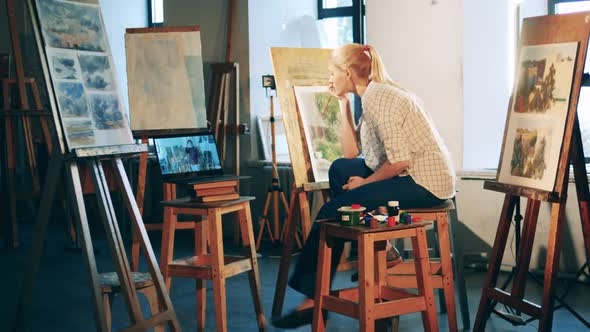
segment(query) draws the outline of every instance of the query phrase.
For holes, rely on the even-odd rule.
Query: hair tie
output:
[[[368,59],[372,59],[371,55],[370,54],[370,49],[369,45],[363,45],[363,52],[366,52],[366,55],[370,58]]]

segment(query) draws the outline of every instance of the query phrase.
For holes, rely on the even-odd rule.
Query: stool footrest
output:
[[[211,256],[209,255],[204,255],[202,256],[196,256],[174,260],[168,267],[170,276],[197,279],[213,279]],[[228,278],[241,273],[252,270],[252,263],[250,258],[242,256],[224,256],[224,277]]]
[[[404,262],[402,263],[387,269],[387,273],[390,275],[414,275],[415,277],[416,272],[415,265],[413,260],[404,260]],[[442,274],[442,265],[439,260],[435,259],[430,259],[430,271],[432,275],[438,275]]]
[[[168,310],[154,315],[148,319],[140,322],[131,327],[120,330],[123,332],[133,332],[146,331],[153,327],[164,323],[164,322],[172,320],[174,316],[172,311]]]
[[[424,297],[401,290],[395,289],[388,287],[382,287],[382,299],[385,302],[376,303],[373,315],[375,319],[387,318],[392,316],[392,311],[396,315],[400,315],[425,310],[426,306]],[[358,288],[352,288],[331,293],[335,295],[322,296],[322,309],[335,312],[353,318],[359,319],[360,305],[358,302]]]
[[[417,281],[415,276],[411,275],[387,275],[387,283],[388,285],[400,288],[417,288]],[[442,276],[438,275],[431,275],[431,281],[432,287],[436,289],[440,289],[444,288],[443,285],[443,280]]]

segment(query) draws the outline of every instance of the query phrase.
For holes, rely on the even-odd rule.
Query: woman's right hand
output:
[[[346,93],[344,93],[340,95],[336,94],[333,84],[333,83],[330,82],[328,86],[329,93],[334,97],[338,99],[340,102],[344,102],[348,103],[349,101],[349,99]]]

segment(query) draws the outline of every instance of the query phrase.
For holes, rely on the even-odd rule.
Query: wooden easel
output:
[[[8,189],[7,196],[10,225],[11,226],[10,245],[14,248],[19,247],[19,237],[16,206],[17,198],[32,198],[38,196],[40,190],[38,168],[32,124],[33,119],[38,118],[40,123],[45,143],[49,154],[52,150],[51,137],[46,117],[51,116],[50,112],[43,109],[35,79],[25,77],[23,62],[17,28],[17,19],[13,0],[6,0],[8,16],[11,44],[15,61],[16,79],[5,78],[1,79],[3,95],[3,109],[0,113],[0,117],[4,118],[4,129],[6,145],[6,182]],[[32,188],[30,196],[16,191],[15,174],[18,145],[16,139],[18,121],[22,123],[27,160],[27,165],[31,176]],[[10,97],[12,88],[17,85],[20,104],[20,109],[11,109]],[[27,84],[30,89],[34,99],[34,109],[29,106]]]
[[[271,57],[283,122],[288,141],[294,178],[294,184],[291,192],[287,222],[283,227],[281,238],[284,242],[273,302],[272,317],[281,316],[287,283],[293,245],[296,240],[301,248],[296,227],[301,226],[302,239],[304,244],[311,229],[312,221],[308,193],[320,191],[325,201],[328,200],[329,183],[325,182],[315,182],[312,171],[303,128],[296,107],[295,97],[292,89],[292,85],[316,85],[327,84],[329,76],[328,63],[331,51],[327,49],[279,48],[271,48]]]
[[[565,215],[570,163],[573,164],[575,182],[587,258],[590,257],[590,193],[587,180],[580,129],[576,110],[578,101],[590,31],[590,13],[548,16],[531,18],[524,21],[521,42],[522,46],[569,42],[578,42],[578,52],[575,67],[573,84],[563,140],[561,148],[556,180],[553,191],[544,191],[490,181],[485,183],[484,188],[505,193],[505,197],[489,264],[490,267],[484,285],[473,331],[484,331],[486,323],[496,303],[500,302],[532,317],[539,320],[538,331],[551,331],[552,327],[555,295],[555,284],[559,267],[559,260]],[[527,276],[541,201],[551,203],[551,217],[547,250],[547,259],[544,276],[544,287],[541,305],[535,304],[524,299]],[[496,287],[502,259],[507,242],[512,216],[516,202],[522,197],[528,199],[520,245],[516,259],[515,272],[511,292],[506,292]]]
[[[92,180],[107,239],[116,268],[118,277],[129,314],[131,323],[129,330],[138,331],[145,331],[157,325],[167,324],[170,330],[179,331],[180,327],[165,286],[152,249],[120,156],[133,155],[146,151],[146,146],[135,144],[86,148],[79,148],[67,150],[56,104],[56,96],[49,73],[48,63],[33,0],[28,0],[27,5],[31,15],[32,28],[37,44],[52,110],[52,114],[56,131],[54,143],[36,220],[33,244],[27,260],[23,287],[18,300],[16,318],[13,331],[26,331],[32,296],[43,250],[47,228],[57,188],[64,184],[70,191],[72,200],[72,208],[79,226],[85,261],[89,274],[89,285],[92,291],[96,331],[111,331],[106,320],[102,295],[100,290],[97,269],[84,201],[82,184],[80,178],[80,165],[90,167]],[[123,198],[135,227],[139,230],[139,240],[143,249],[151,277],[154,283],[161,308],[161,312],[147,319],[143,316],[119,229],[102,163],[110,163],[118,186],[123,194]]]

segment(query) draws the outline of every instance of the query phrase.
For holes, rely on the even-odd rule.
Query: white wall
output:
[[[249,41],[250,54],[255,55],[250,57],[250,107],[252,111],[252,120],[254,121],[257,115],[270,115],[270,106],[265,90],[261,85],[261,76],[267,74],[273,74],[269,47],[321,47],[318,32],[316,28],[317,10],[317,0],[285,1],[261,0],[250,0],[248,13],[249,19],[249,33],[252,37]],[[251,159],[262,159],[264,156],[262,151],[258,151],[259,144],[254,144]],[[280,115],[280,110],[277,98],[275,98],[275,112]]]
[[[99,0],[105,26],[117,75],[117,79],[119,87],[127,113],[129,109],[127,82],[125,49],[124,36],[126,28],[134,28],[145,27],[148,25],[147,12],[147,1],[143,0],[128,0],[124,1],[110,0]]]
[[[462,168],[463,132],[463,81],[462,77],[463,63],[463,13],[462,0],[451,0],[439,1],[434,4],[430,1],[400,0],[396,1],[382,0],[368,0],[366,4],[367,26],[367,42],[377,48],[389,73],[393,79],[422,98],[438,129],[450,150],[455,167]]]

